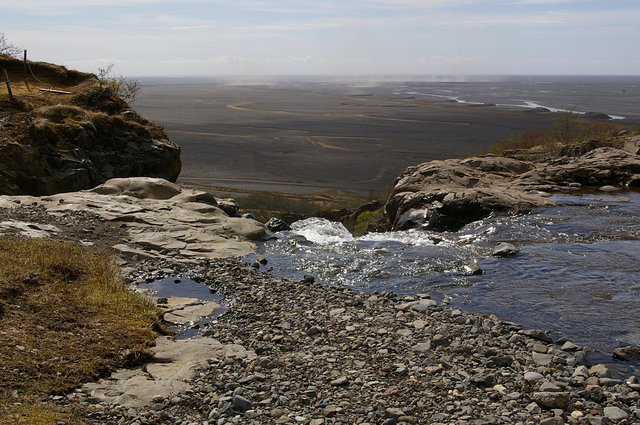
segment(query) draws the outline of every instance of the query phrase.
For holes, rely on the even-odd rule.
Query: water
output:
[[[626,192],[613,195],[594,194],[553,196],[556,207],[539,209],[522,216],[492,218],[470,224],[459,232],[438,233],[414,230],[376,234],[355,238],[340,224],[313,218],[294,223],[292,231],[278,234],[278,238],[265,243],[260,254],[265,256],[277,275],[299,279],[304,274],[312,274],[324,284],[341,285],[364,291],[392,290],[400,294],[430,293],[436,299],[451,297],[451,305],[465,311],[496,314],[502,319],[519,323],[529,328],[543,328],[556,337],[565,336],[580,345],[586,345],[595,350],[593,359],[610,360],[610,353],[615,347],[629,344],[640,345],[640,222],[640,192]],[[516,257],[498,258],[491,256],[492,248],[500,241],[512,242],[522,250]],[[465,276],[464,265],[476,262],[485,273],[478,276]]]
[[[224,304],[224,300],[222,296],[212,291],[207,285],[195,281],[185,276],[171,276],[165,278],[156,280],[150,283],[146,283],[139,285],[139,289],[146,291],[151,295],[157,298],[167,298],[174,297],[195,298],[202,301],[212,301],[220,304],[220,308],[218,308],[210,315],[205,317],[194,323],[188,323],[184,325],[174,324],[170,327],[175,333],[175,337],[180,339],[191,338],[198,336],[218,317],[226,312],[227,308]]]
[[[261,80],[248,78],[241,86],[303,92],[343,94],[376,98],[403,99],[414,99],[436,102],[447,102],[475,106],[492,106],[502,109],[525,109],[545,108],[551,112],[565,112],[569,111],[579,114],[598,112],[608,114],[612,119],[636,122],[640,119],[640,77],[636,76],[471,76],[467,77],[445,76],[351,77],[274,77]],[[232,86],[238,83],[222,80],[219,82]]]

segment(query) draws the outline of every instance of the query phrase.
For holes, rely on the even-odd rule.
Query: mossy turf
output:
[[[63,395],[86,382],[98,379],[118,367],[135,364],[149,358],[157,330],[161,330],[159,312],[149,300],[131,292],[127,289],[112,255],[67,243],[49,240],[0,238],[0,425],[17,424],[54,424],[61,420],[69,424],[82,423],[75,413],[49,401],[52,395]]]

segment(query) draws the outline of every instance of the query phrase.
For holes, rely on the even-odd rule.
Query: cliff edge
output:
[[[40,62],[30,62],[27,68],[22,61],[0,54],[0,69],[6,69],[11,80],[13,98],[11,99],[4,81],[0,90],[0,194],[40,196],[92,188],[112,178],[141,176],[162,178],[174,182],[181,170],[180,148],[168,138],[162,127],[145,119],[130,109],[128,104],[108,85],[104,84],[96,75],[69,70],[61,66]]]

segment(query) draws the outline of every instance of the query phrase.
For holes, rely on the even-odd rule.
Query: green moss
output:
[[[356,236],[361,236],[369,232],[370,228],[375,227],[379,223],[384,220],[384,207],[374,211],[365,211],[358,215],[353,226],[352,233]]]

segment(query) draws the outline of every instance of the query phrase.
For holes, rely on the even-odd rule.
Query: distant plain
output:
[[[424,94],[425,86],[432,93],[445,93],[463,89],[471,93],[478,85],[459,83],[453,86],[410,82],[369,83],[295,79],[260,82],[186,78],[152,78],[142,80],[143,88],[133,107],[142,115],[163,125],[171,138],[181,146],[183,167],[179,183],[196,185],[216,193],[278,192],[292,194],[309,194],[319,192],[365,196],[370,192],[392,185],[396,177],[408,166],[431,160],[466,156],[486,150],[505,136],[548,127],[553,124],[555,114],[537,112],[533,109],[520,107],[496,107],[492,100],[468,103],[447,95]]]

